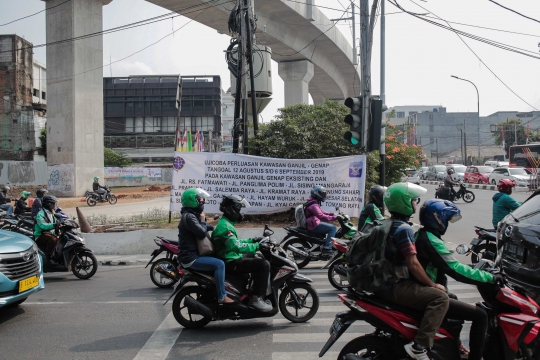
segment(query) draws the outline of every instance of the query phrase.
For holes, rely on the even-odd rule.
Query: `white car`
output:
[[[405,173],[403,173],[402,178],[401,177],[402,182],[409,182],[415,184],[420,185],[420,179],[416,170],[411,169],[407,169]]]
[[[426,174],[429,168],[427,167],[421,167],[418,171],[419,176],[421,180],[425,180],[426,178]]]
[[[448,164],[447,169],[451,168],[455,171],[454,172],[452,175],[452,179],[455,181],[463,181],[464,179],[464,174],[468,166],[456,164],[454,165],[449,165]]]
[[[514,180],[518,186],[529,186],[529,181],[530,183],[532,173],[527,169],[522,167],[518,167],[508,168],[500,167],[494,169],[489,178],[489,182],[493,185],[497,185],[499,181],[503,179],[507,179]]]

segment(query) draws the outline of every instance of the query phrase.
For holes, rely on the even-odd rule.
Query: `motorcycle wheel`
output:
[[[299,249],[306,252],[310,249],[309,245],[306,241],[295,238],[291,238],[286,241],[282,246],[286,253],[288,258],[294,261],[297,265],[299,269],[305,267],[310,261],[310,257],[305,257],[290,250],[287,249],[289,245]]]
[[[73,273],[77,278],[82,279],[88,279],[92,277],[96,272],[98,267],[98,263],[96,257],[91,253],[86,252],[82,253],[79,253],[79,256],[74,256],[71,264],[71,268]]]
[[[117,202],[117,197],[115,195],[111,194],[110,196],[109,194],[108,202],[112,205],[116,204]]]
[[[92,207],[96,205],[97,203],[96,199],[92,197],[88,197],[86,201],[88,205],[88,206]]]
[[[471,258],[472,264],[476,264],[479,260],[483,258],[483,253],[487,251],[492,252],[496,258],[497,254],[497,247],[495,244],[491,243],[488,244],[484,243],[477,246],[475,250],[474,248],[474,253],[471,253]]]
[[[189,296],[193,299],[205,303],[214,303],[218,300],[213,296],[209,290],[196,286],[188,286],[179,291],[177,295],[175,296],[172,307],[173,314],[177,322],[184,327],[193,329],[197,328],[201,328],[207,325],[212,319],[199,314],[192,314],[184,303],[185,298]]]
[[[160,258],[153,263],[150,269],[150,277],[152,281],[157,287],[162,288],[169,288],[173,286],[178,280],[172,279],[161,273],[156,270],[156,267],[160,266],[168,272],[174,273],[175,278],[178,278],[178,273],[176,265],[171,259],[165,258]]]
[[[339,290],[343,290],[347,288],[349,284],[347,280],[343,280],[341,276],[335,272],[335,267],[340,266],[345,267],[346,269],[347,265],[343,259],[338,258],[329,266],[328,273],[328,279],[331,285],[335,288]]]
[[[475,200],[475,196],[473,192],[469,191],[466,191],[463,195],[463,200],[467,203],[471,203]]]
[[[317,292],[309,284],[301,283],[293,283],[281,292],[279,299],[279,307],[282,314],[285,318],[294,323],[299,323],[308,321],[317,313],[319,306],[319,298]],[[294,299],[295,298],[299,299],[300,306],[297,305]],[[307,310],[305,313],[301,312],[303,310]],[[308,299],[311,297],[312,300]]]
[[[348,354],[353,354],[358,356],[363,359],[391,359],[397,359],[405,356],[407,354],[401,354],[404,350],[398,352],[394,348],[389,340],[373,335],[367,335],[353,339],[344,346],[339,354],[338,359],[343,359]]]

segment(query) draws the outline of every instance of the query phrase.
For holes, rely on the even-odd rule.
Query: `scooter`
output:
[[[463,183],[459,184],[460,189],[456,192],[455,196],[452,196],[451,188],[440,185],[436,190],[435,194],[435,198],[439,198],[444,200],[448,200],[454,202],[462,198],[466,203],[471,203],[475,200],[475,196],[473,192],[467,189]]]
[[[181,278],[178,270],[179,264],[177,260],[177,256],[179,252],[178,245],[178,241],[166,239],[162,237],[156,236],[155,243],[160,247],[152,252],[150,260],[145,267],[145,268],[152,264],[150,271],[150,278],[155,285],[161,288],[167,288],[172,286]],[[165,257],[159,259],[155,261],[153,260],[164,251],[166,252]]]
[[[478,237],[473,239],[470,244],[471,245],[470,250],[467,254],[471,253],[471,261],[473,265],[477,263],[480,259],[485,258],[492,261],[495,261],[497,254],[497,250],[496,229],[488,229],[475,226],[476,230],[475,231]]]
[[[362,320],[375,327],[374,332],[355,338],[345,345],[339,354],[338,359],[356,360],[367,359],[383,359],[404,360],[408,358],[403,346],[412,341],[416,334],[422,313],[388,302],[366,292],[356,292],[351,289],[348,293],[338,295],[339,299],[350,309],[337,314],[330,330],[330,337],[319,354],[321,358],[354,322]],[[499,283],[498,289],[493,291],[478,287],[480,293],[485,301],[476,304],[488,312],[488,333],[483,355],[483,359],[500,360],[525,359],[530,360],[540,359],[540,306],[519,288],[511,289]],[[460,333],[462,329],[463,321],[445,319],[435,336],[431,356],[432,360],[460,360]],[[491,271],[498,271],[489,260],[482,259],[476,264],[475,268]],[[455,252],[463,254],[469,249],[464,245],[459,245]]]
[[[247,305],[251,280],[248,274],[241,277],[226,275],[225,286],[228,297],[235,299],[235,304],[218,304],[213,273],[180,268],[182,279],[177,282],[171,295],[164,305],[174,296],[172,308],[173,314],[178,323],[187,328],[202,328],[212,321],[225,320],[233,320],[274,317],[280,310],[285,318],[292,322],[298,323],[308,321],[317,313],[319,305],[319,296],[309,283],[314,280],[297,273],[298,269],[295,263],[287,258],[285,252],[271,236],[274,232],[266,225],[263,234],[264,238],[260,242],[260,251],[265,259],[269,261],[271,266],[270,277],[270,294],[268,298],[273,308],[268,312],[263,312]],[[196,286],[184,286],[189,282],[195,282]]]
[[[327,256],[322,254],[322,248],[325,242],[326,234],[317,234],[299,227],[285,227],[287,234],[281,242],[281,247],[286,250],[289,258],[294,260],[299,268],[303,268],[311,261],[328,260],[334,258],[335,254]],[[350,240],[358,230],[352,223],[349,216],[339,211],[339,208],[335,208],[338,212],[337,219],[341,227],[337,231],[335,238],[345,240]]]

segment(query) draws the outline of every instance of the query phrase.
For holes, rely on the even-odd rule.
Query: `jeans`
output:
[[[256,295],[264,299],[266,294],[270,272],[270,265],[267,260],[258,258],[242,258],[227,263],[226,265],[227,273],[240,275],[250,273],[253,279],[253,285],[252,289],[253,295]]]
[[[481,360],[483,355],[484,343],[486,338],[488,323],[488,319],[486,311],[482,308],[453,299],[449,299],[449,308],[446,316],[450,319],[461,320],[467,320],[472,321],[472,325],[470,329],[469,342],[470,349],[469,360]]]
[[[207,256],[203,256],[198,258],[193,262],[189,268],[200,271],[214,271],[214,278],[217,292],[217,296],[219,301],[223,301],[226,295],[225,284],[224,286],[225,276],[225,265],[223,261],[219,259],[212,257]]]
[[[97,193],[103,197],[103,199],[105,199],[107,194],[107,190],[103,189],[99,189],[95,191]]]
[[[330,244],[332,239],[330,238],[335,237],[335,236],[337,232],[337,228],[335,225],[328,223],[321,222],[317,227],[311,230],[310,231],[314,233],[321,234],[327,234],[327,235],[323,248],[327,250],[332,249],[331,244]]]
[[[12,215],[13,213],[13,207],[12,205],[4,204],[5,205],[0,205],[0,207],[1,209],[6,211],[7,215]]]

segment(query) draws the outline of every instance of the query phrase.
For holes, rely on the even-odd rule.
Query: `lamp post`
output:
[[[480,160],[480,124],[479,105],[479,93],[477,88],[475,84],[471,81],[462,78],[456,77],[458,76],[451,75],[451,77],[460,80],[465,81],[470,83],[475,87],[477,94],[477,101],[478,125],[478,155],[477,162],[481,161]]]

